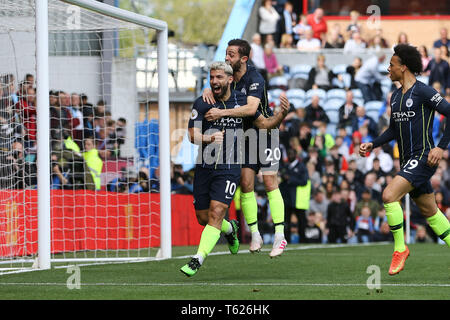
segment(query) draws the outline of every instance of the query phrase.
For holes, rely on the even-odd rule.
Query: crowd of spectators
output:
[[[73,93],[51,90],[49,94],[51,169],[51,189],[76,189],[97,190],[102,189],[101,180],[101,175],[105,161],[121,159],[120,146],[125,143],[126,133],[126,118],[120,118],[116,120],[112,119],[111,114],[107,109],[105,102],[101,100],[94,106],[85,94]],[[24,79],[17,84],[13,74],[1,75],[0,124],[0,160],[1,166],[0,188],[16,189],[29,188],[36,188],[37,184],[36,174],[37,142],[37,125],[35,80],[33,74],[27,74]],[[133,183],[139,183],[139,177],[127,177],[127,181]]]
[[[280,187],[285,201],[286,213],[286,235],[289,242],[318,243],[392,241],[381,197],[382,191],[400,169],[398,144],[392,142],[374,150],[364,158],[358,154],[360,144],[371,140],[383,132],[389,124],[390,114],[390,99],[392,92],[399,84],[391,83],[388,90],[382,91],[382,82],[388,77],[380,71],[380,66],[387,63],[387,57],[380,50],[372,50],[373,56],[363,61],[358,57],[340,73],[327,66],[324,54],[319,54],[316,65],[311,67],[302,81],[292,81],[288,85],[272,83],[270,73],[267,78],[271,92],[301,89],[306,92],[319,89],[329,92],[333,89],[345,89],[345,95],[341,100],[335,125],[331,129],[330,112],[324,105],[324,98],[319,95],[313,95],[302,104],[291,103],[291,110],[280,127],[280,141],[283,157],[282,167],[279,174]],[[287,2],[277,21],[270,1],[264,1],[264,9],[260,9],[260,17],[263,22],[262,11],[272,11],[272,28],[278,20],[278,29],[265,29],[264,41],[255,33],[252,43],[253,54],[250,60],[254,60],[258,45],[264,47],[268,41],[272,46],[296,48],[308,51],[326,48],[341,48],[346,53],[356,54],[366,52],[368,48],[390,48],[395,44],[390,44],[382,37],[382,29],[377,29],[374,38],[362,39],[363,29],[357,12],[352,10],[350,24],[342,33],[338,24],[329,29],[320,7],[308,16],[293,14],[291,4]],[[423,64],[421,80],[425,79],[450,102],[449,40],[446,28],[442,28],[430,54],[425,46],[419,46]],[[450,150],[445,150],[443,159],[431,181],[439,207],[450,220]],[[431,230],[415,204],[411,200],[411,242],[440,241]],[[273,227],[261,175],[258,175],[255,187],[258,197],[260,229],[265,233],[265,241],[270,242]],[[433,136],[437,144],[442,134],[445,121],[443,116],[436,113],[433,125]],[[367,115],[366,106],[370,101],[380,101],[376,115]],[[346,86],[337,86],[344,72],[351,76]],[[396,43],[409,43],[407,34],[401,31]],[[299,210],[298,201],[301,193],[310,201]],[[296,188],[310,186],[310,192],[295,193]],[[257,67],[264,73],[263,58]],[[358,90],[363,99],[355,99],[354,94]],[[282,66],[284,61],[277,61]]]

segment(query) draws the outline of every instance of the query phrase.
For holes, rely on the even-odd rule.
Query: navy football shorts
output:
[[[430,182],[431,177],[433,176],[436,171],[437,167],[430,167],[427,163],[427,157],[424,155],[420,161],[418,155],[416,157],[409,159],[401,168],[398,174],[406,179],[411,183],[414,188],[409,194],[413,199],[418,197],[423,194],[429,194],[434,192]]]
[[[204,168],[200,166],[196,166],[194,174],[193,190],[195,210],[202,210],[209,209],[211,200],[219,201],[229,206],[240,183],[241,170],[240,168],[230,169],[222,169]]]
[[[242,167],[245,168],[251,168],[257,173],[260,171],[278,171],[281,158],[281,150],[279,146],[279,129],[267,130],[261,129],[259,130],[255,130],[256,134],[254,135],[247,135],[245,142],[244,157]],[[254,130],[253,128],[248,130]]]

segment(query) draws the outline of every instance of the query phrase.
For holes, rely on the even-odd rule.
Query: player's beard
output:
[[[233,64],[234,63],[229,62],[229,64],[232,68],[233,69],[233,73],[239,72],[241,68],[241,64],[240,60],[238,61],[237,62]]]

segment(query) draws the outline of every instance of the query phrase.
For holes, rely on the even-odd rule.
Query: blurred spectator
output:
[[[441,91],[440,89],[441,94],[445,94],[446,91],[449,87],[448,83],[449,79],[449,69],[450,71],[449,63],[442,59],[442,53],[441,48],[434,48],[434,55],[433,59],[429,62],[427,66],[424,70],[425,72],[429,71],[429,84],[433,84],[437,81],[441,86]]]
[[[393,46],[400,44],[409,44],[408,37],[406,33],[405,32],[401,32],[398,34],[397,43]]]
[[[285,206],[285,234],[287,239],[291,239],[291,216],[295,215],[298,223],[297,228],[301,240],[304,236],[303,232],[306,224],[306,218],[305,213],[309,206],[309,194],[305,188],[308,188],[307,184],[309,179],[308,172],[303,162],[294,149],[288,149],[288,160],[282,167],[280,170],[280,176],[282,181],[280,184],[280,191],[283,197]],[[304,191],[300,192],[299,187]]]
[[[362,25],[358,21],[360,14],[358,11],[354,10],[353,9],[350,13],[350,22],[346,29],[347,34],[348,38],[352,38],[353,33],[356,32],[360,33],[361,35],[362,29]]]
[[[448,63],[450,63],[450,55],[449,48],[446,46],[444,45],[440,47],[441,51],[441,58],[447,62]]]
[[[448,210],[449,206],[445,204],[444,200],[444,196],[442,191],[437,191],[435,195],[436,199],[436,202],[439,209],[444,213]],[[448,199],[446,202],[448,203]]]
[[[291,2],[287,1],[286,1],[284,5],[284,8],[279,20],[279,34],[282,35],[286,34],[289,35],[293,36],[295,34],[294,33],[293,29],[296,24],[297,20],[297,15],[293,10],[293,6]],[[280,45],[281,41],[279,41]]]
[[[308,154],[310,152],[309,148],[311,144],[312,136],[311,127],[307,122],[303,122],[300,124],[299,133],[299,141],[301,146],[303,150],[308,150]]]
[[[433,47],[435,48],[439,48],[444,45],[448,47],[450,47],[450,40],[448,37],[448,32],[447,28],[444,27],[440,29],[440,38],[435,41],[434,40]]]
[[[344,103],[339,109],[339,119],[338,126],[346,128],[344,127],[352,126],[353,122],[356,117],[356,111],[357,105],[353,100],[353,93],[351,90],[347,90],[346,93],[346,99]]]
[[[30,86],[23,89],[27,91],[21,93],[19,101],[16,106],[16,110],[22,115],[23,119],[24,126],[26,130],[25,142],[24,146],[26,150],[36,148],[36,135],[37,131],[36,116],[36,100],[35,89]]]
[[[321,178],[319,172],[316,171],[315,166],[312,162],[308,162],[306,165],[311,183],[312,192],[313,192],[319,188],[321,184]]]
[[[368,45],[369,48],[380,49],[389,48],[389,45],[386,39],[383,37],[381,28],[377,28],[375,31],[375,35],[369,40]]]
[[[25,85],[30,88],[35,88],[35,79],[33,74],[26,74],[24,80]]]
[[[371,198],[379,203],[382,203],[381,191],[381,187],[377,182],[377,178],[375,174],[371,172],[367,173],[364,178],[364,186],[370,193]],[[362,195],[357,195],[359,200],[360,198],[361,200]]]
[[[375,158],[379,160],[381,170],[386,173],[391,172],[394,166],[392,156],[384,151],[381,147],[378,147],[373,150],[367,158],[366,166],[366,170],[367,172],[372,170],[373,168],[373,161]]]
[[[72,136],[74,140],[80,147],[81,148],[82,147],[82,143],[84,127],[84,120],[83,113],[81,107],[81,100],[79,94],[75,93],[72,93],[71,98],[71,105],[68,107],[71,113],[72,119],[76,119],[77,121],[73,128]]]
[[[317,65],[314,67],[312,67],[308,75],[308,79],[305,90],[314,89],[318,89],[318,88],[326,90],[326,91],[332,88],[332,82],[333,78],[337,76],[333,72],[333,71],[326,66],[325,61],[325,56],[320,53],[317,57]]]
[[[265,67],[264,56],[264,50],[262,45],[261,36],[259,33],[255,33],[252,37],[252,41],[250,44],[251,47],[252,55],[251,59],[258,71],[265,70],[266,66]]]
[[[386,214],[384,208],[383,208],[378,211],[376,218],[374,220],[374,230],[373,241],[377,242],[382,241],[392,241],[393,239],[387,220]]]
[[[314,212],[320,212],[324,218],[327,218],[327,216],[329,201],[325,196],[325,191],[323,187],[319,187],[313,192],[313,196],[311,200],[310,199],[309,213]]]
[[[422,45],[418,47],[418,49],[421,55],[422,59],[422,65],[423,69],[422,75],[429,75],[429,71],[425,72],[425,70],[427,67],[432,58],[428,55],[428,51],[426,47],[427,46]]]
[[[355,77],[356,73],[359,71],[362,66],[362,61],[360,57],[355,57],[352,62],[352,64],[347,67],[346,70],[347,73],[350,74],[351,79],[350,82],[350,88],[348,89],[353,89],[358,88],[356,84]]]
[[[259,25],[259,33],[262,38],[262,44],[265,44],[267,36],[270,35],[274,37],[277,30],[277,24],[280,16],[276,10],[272,5],[272,0],[263,0],[262,4],[258,11],[260,20]]]
[[[366,44],[361,37],[360,33],[358,32],[352,32],[352,37],[345,42],[344,49],[344,54],[356,55],[358,54],[365,53],[366,45]]]
[[[374,228],[374,224],[371,216],[371,211],[369,207],[365,206],[361,208],[360,214],[356,218],[355,229],[355,233],[357,237],[358,243],[367,243],[373,241]]]
[[[335,24],[330,31],[324,46],[325,49],[339,49],[344,48],[345,43],[345,39],[344,38],[340,32],[340,26],[339,24]]]
[[[120,150],[120,146],[124,144],[125,144],[127,132],[126,128],[127,124],[127,120],[125,118],[121,117],[117,120],[115,128],[115,133],[117,141],[118,155],[118,157],[121,157]]]
[[[304,235],[303,238],[300,238],[300,242],[303,243],[322,243],[323,233],[317,222],[318,218],[319,215],[316,215],[316,212],[309,212],[307,215],[307,219],[305,227],[302,233]]]
[[[363,106],[358,106],[356,109],[356,116],[353,120],[352,127],[353,132],[359,131],[361,127],[366,126],[368,129],[368,134],[373,137],[376,137],[378,134],[378,129],[377,124],[374,119],[373,119],[367,115],[366,116],[365,109]],[[362,138],[361,136],[361,140],[362,142]]]
[[[339,190],[334,190],[332,194],[331,202],[329,203],[327,213],[327,221],[326,226],[329,231],[328,234],[328,243],[335,243],[339,242],[343,243],[347,243],[347,241],[353,234],[352,230],[354,229],[354,220],[349,206],[346,202],[342,200],[341,194]]]
[[[326,42],[326,34],[328,30],[327,25],[327,23],[324,17],[324,12],[322,8],[316,8],[313,13],[309,14],[307,18],[308,25],[310,25],[312,29],[313,33],[313,37],[319,40],[320,40],[321,44]]]
[[[433,241],[431,237],[427,234],[426,228],[422,225],[417,225],[416,227],[416,231],[415,240],[414,238],[415,243],[432,243]]]
[[[308,24],[306,15],[303,14],[299,16],[298,23],[294,26],[293,30],[294,34],[294,40],[296,44],[300,39],[302,39],[306,37],[305,31],[306,33],[306,30],[312,30],[311,26],[309,25]]]
[[[362,214],[362,209],[365,207],[369,208],[369,215],[373,218],[375,219],[377,217],[378,213],[382,208],[381,204],[377,201],[371,198],[371,194],[370,190],[365,188],[362,192],[360,200],[356,203],[354,214],[355,218],[356,217]]]
[[[92,182],[86,178],[85,184],[85,188],[89,190],[101,190],[101,174],[103,166],[103,162],[99,155],[99,151],[95,148],[95,144],[93,138],[84,139],[84,151],[82,154],[88,170],[92,178]]]
[[[293,36],[292,34],[283,34],[281,37],[280,48],[295,48]]]
[[[321,41],[313,37],[313,31],[311,30],[305,30],[304,33],[304,38],[299,40],[296,45],[298,50],[303,51],[318,51],[321,47]]]
[[[23,146],[21,142],[15,141],[12,145],[11,153],[6,157],[6,163],[12,166],[9,178],[9,188],[18,189],[24,189],[36,186],[37,182],[37,168],[35,162],[29,162],[25,160],[25,151]]]
[[[327,123],[325,122],[319,122],[317,129],[316,134],[313,138],[311,143],[315,146],[317,137],[322,137],[324,146],[327,152],[333,147],[335,143],[333,135],[327,132]]]
[[[363,96],[364,102],[375,100],[381,101],[382,99],[381,81],[383,77],[379,70],[379,65],[384,61],[386,57],[384,53],[380,53],[365,61],[361,67],[355,75],[355,82],[358,87],[361,91]]]
[[[325,111],[319,104],[320,100],[319,101],[319,96],[315,95],[313,95],[311,99],[311,103],[305,109],[306,114],[305,121],[310,125],[315,128],[318,128],[321,122],[329,123],[330,121]]]
[[[442,181],[442,176],[436,173],[431,177],[430,181],[434,192],[437,193],[439,192],[442,193],[443,197],[442,205],[445,206],[450,206],[450,192],[449,190]]]
[[[177,164],[173,164],[172,166],[171,177],[172,175],[171,182],[171,187],[172,193],[183,194],[192,194],[193,190],[193,178],[185,173],[183,170],[182,165]]]
[[[273,45],[267,42],[264,46],[264,62],[266,67],[268,79],[270,79],[274,77],[279,76],[283,74],[283,68],[280,64],[279,66],[275,53],[273,51]]]

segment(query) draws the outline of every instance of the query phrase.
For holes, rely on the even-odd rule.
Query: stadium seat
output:
[[[302,89],[297,88],[293,88],[286,91],[286,95],[288,99],[299,99],[304,100],[306,95],[305,91]]]
[[[340,107],[344,104],[345,100],[337,99],[329,99],[324,103],[323,107],[326,112],[333,110],[331,111],[339,110]]]
[[[277,76],[279,77],[275,77],[269,80],[269,89],[273,89],[277,88],[282,89],[287,89],[288,85],[288,81],[287,77],[283,76]]]
[[[330,89],[327,93],[327,99],[340,99],[345,101],[346,97],[346,91],[343,89]]]
[[[331,136],[336,137],[337,124],[333,123],[329,123],[327,126],[327,131],[326,131],[327,133],[333,135]]]
[[[293,66],[290,69],[290,74],[293,76],[297,74],[306,75],[307,77],[312,67],[308,64],[298,64]]]
[[[366,111],[366,115],[371,118],[375,121],[377,122],[380,115],[379,116],[379,111],[374,109],[373,109]]]
[[[278,99],[280,95],[283,91],[282,89],[276,88],[274,89],[272,89],[268,91],[269,99],[269,100],[274,99]]]
[[[332,72],[335,74],[341,74],[346,73],[346,70],[348,66],[347,64],[337,64],[339,65],[335,65],[332,69]]]
[[[388,71],[387,70],[389,66],[389,63],[384,63],[386,64],[379,64],[378,66],[378,70],[381,74],[386,75],[388,74]]]
[[[354,98],[363,98],[363,97],[362,93],[360,89],[352,89],[353,94]]]
[[[380,101],[369,101],[364,104],[364,105],[366,112],[367,113],[374,110],[378,112],[379,112],[382,107],[384,104],[384,102]],[[377,117],[373,120],[375,120],[379,117]]]
[[[310,99],[315,95],[319,96],[319,99],[325,101],[327,98],[327,94],[325,90],[321,89],[311,89],[307,91],[306,94],[305,98],[308,99]]]
[[[289,99],[289,101],[296,109],[298,108],[302,108],[304,103],[304,100],[303,99],[293,98],[291,99]]]
[[[338,110],[326,110],[326,113],[329,119],[330,119],[330,123],[333,124],[337,125],[339,121],[339,114]]]

